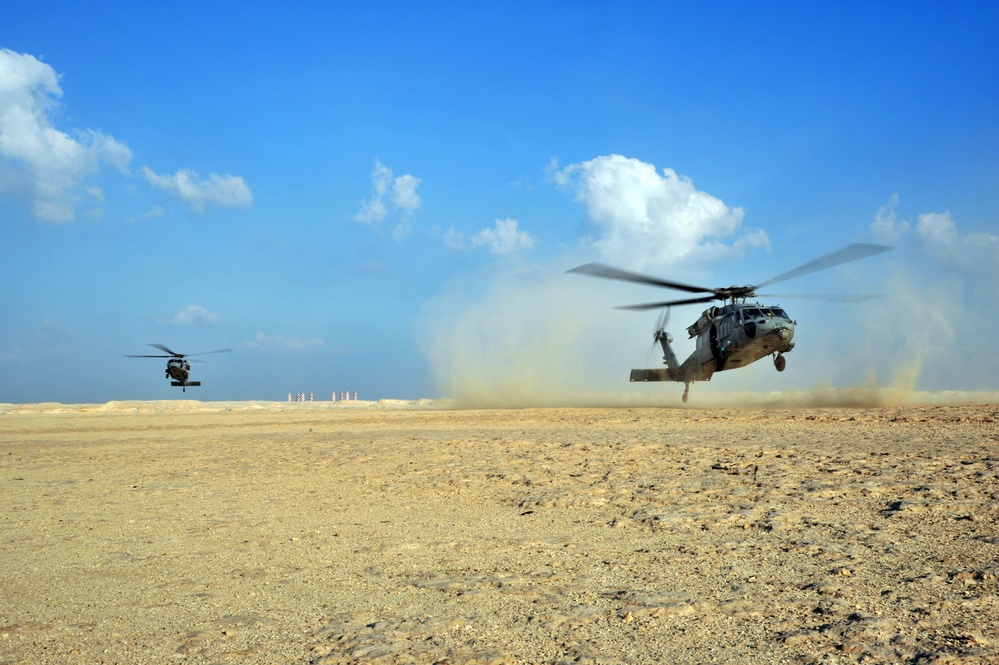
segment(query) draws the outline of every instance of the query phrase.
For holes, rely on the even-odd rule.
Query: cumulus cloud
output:
[[[262,331],[258,331],[254,339],[243,342],[241,346],[248,349],[255,349],[272,348],[284,350],[300,351],[326,347],[325,342],[319,338],[310,338],[306,339],[279,335],[268,335]]]
[[[989,233],[960,233],[949,212],[940,213],[932,212],[919,215],[917,219],[916,232],[920,239],[941,256],[965,266],[988,266],[997,269],[995,273],[999,274],[999,236]]]
[[[870,227],[871,232],[876,238],[886,241],[893,241],[897,239],[907,231],[909,227],[909,223],[905,220],[899,221],[897,211],[899,198],[897,193],[893,193],[887,202],[878,210],[874,220]]]
[[[878,213],[870,227],[871,232],[880,238],[890,237],[901,242],[912,240],[917,242],[916,250],[932,258],[934,264],[945,266],[952,271],[959,271],[975,277],[976,281],[987,281],[999,278],[999,235],[991,233],[963,233],[949,211],[939,212],[934,211],[918,214],[914,226],[906,222],[896,222],[897,216],[895,209],[898,204],[898,196],[893,194],[888,203]],[[890,235],[886,237],[886,231],[890,231]]]
[[[392,204],[398,209],[411,212],[419,209],[421,205],[421,200],[416,191],[421,181],[417,178],[411,175],[403,175],[396,178],[393,184],[392,197]]]
[[[191,303],[176,313],[169,319],[169,323],[173,325],[192,325],[200,323],[213,324],[219,323],[220,317],[216,314],[207,310],[203,306]]]
[[[732,257],[745,246],[769,246],[769,239],[761,229],[742,230],[743,209],[727,207],[720,199],[696,189],[690,178],[679,175],[671,168],[664,168],[660,174],[654,165],[636,159],[614,154],[560,168],[554,159],[549,168],[553,181],[572,192],[576,201],[584,206],[591,229],[587,242],[608,262],[622,265],[637,271],[657,271],[682,262],[690,264],[724,256]],[[732,245],[725,245],[723,239],[741,233]]]
[[[955,268],[969,269],[977,273],[986,272],[991,268],[996,268],[999,276],[999,235],[988,233],[962,233],[949,211],[939,212],[934,211],[918,214],[914,225],[905,220],[899,221],[897,210],[899,199],[898,194],[892,194],[887,203],[879,209],[870,227],[872,234],[882,240],[904,241],[916,239],[919,249],[932,255],[935,261],[941,261]]]
[[[410,233],[411,215],[420,209],[422,202],[417,190],[421,183],[420,179],[408,174],[396,177],[391,169],[376,160],[372,172],[372,195],[363,201],[360,210],[354,217],[355,221],[377,226],[392,214],[396,217],[396,224],[391,234],[397,239],[401,239]]]
[[[966,297],[974,300],[960,303],[967,309],[960,319],[967,321],[988,318],[974,330],[993,329],[999,325],[999,310],[983,303],[992,303],[995,295],[995,286],[999,281],[999,235],[991,233],[966,233],[961,230],[949,212],[931,212],[918,215],[915,232],[922,261],[920,268],[923,276],[936,275],[939,279],[958,280],[957,285],[951,287],[954,292],[948,297],[952,301],[961,301]]]
[[[0,49],[0,193],[21,201],[29,207],[35,219],[41,222],[64,223],[74,221],[81,200],[101,207],[106,201],[102,188],[84,185],[88,180],[98,176],[106,165],[128,176],[132,153],[128,146],[105,133],[92,129],[75,129],[67,132],[55,127],[53,117],[62,93],[58,75],[52,67],[29,54],[20,54],[8,49]],[[145,166],[142,173],[150,184],[171,194],[199,213],[213,206],[241,207],[252,203],[250,189],[239,176],[212,174],[202,181],[192,169],[182,169],[171,175],[160,175]],[[100,217],[102,210],[92,208],[86,212],[90,217]]]
[[[200,179],[198,173],[190,169],[180,169],[173,175],[158,175],[146,166],[142,170],[146,179],[151,185],[168,193],[181,201],[195,212],[203,213],[210,207],[245,207],[251,205],[253,198],[250,189],[242,178],[238,176],[211,173],[207,179]]]
[[[373,197],[364,201],[360,210],[355,217],[356,221],[367,223],[377,223],[383,220],[388,214],[388,210],[383,199],[379,197]]]
[[[532,248],[538,240],[528,233],[518,229],[518,221],[510,218],[495,220],[494,228],[486,228],[479,231],[467,239],[464,234],[453,229],[444,234],[444,242],[449,248],[457,250],[470,250],[484,247],[493,255],[503,257],[512,255],[520,251]]]
[[[55,128],[51,113],[62,93],[55,70],[31,55],[2,49],[0,53],[0,161],[4,162],[0,191],[26,201],[38,221],[56,223],[73,222],[83,183],[100,172],[102,166],[107,165],[125,172],[132,157],[130,148],[108,135],[92,129],[77,130],[70,134]]]

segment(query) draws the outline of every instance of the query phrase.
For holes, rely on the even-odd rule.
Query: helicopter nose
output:
[[[793,331],[788,328],[781,328],[776,331],[778,338],[782,341],[790,341],[793,335]]]

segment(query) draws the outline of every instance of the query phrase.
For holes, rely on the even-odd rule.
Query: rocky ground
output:
[[[342,408],[304,404],[223,404],[184,402],[111,404],[80,408],[46,405],[0,408],[0,663],[926,663],[999,663],[999,406],[696,409],[629,408],[454,410],[423,404],[373,404]]]

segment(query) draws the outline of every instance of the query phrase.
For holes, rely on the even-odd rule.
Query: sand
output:
[[[281,404],[178,401],[75,406],[53,404],[0,407],[0,663],[974,663],[999,661],[999,405],[829,408],[618,408],[455,410],[433,403]]]

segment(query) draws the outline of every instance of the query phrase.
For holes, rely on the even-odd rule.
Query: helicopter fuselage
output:
[[[695,324],[688,328],[688,334],[697,340],[697,349],[693,355],[701,366],[717,371],[742,367],[766,356],[789,351],[793,348],[794,324],[782,308],[755,304],[741,303],[709,308]]]
[[[190,369],[190,365],[186,360],[178,358],[168,360],[166,371],[166,378],[171,379],[171,385],[177,387],[182,387],[183,392],[186,392],[186,387],[191,386],[201,386],[200,381],[189,381]]]
[[[185,360],[177,358],[171,358],[167,363],[165,371],[166,377],[175,381],[183,383],[187,382],[190,372],[190,364]]]
[[[766,356],[772,356],[779,372],[784,370],[783,354],[793,349],[795,324],[781,307],[753,303],[731,303],[727,305],[707,308],[695,323],[687,328],[689,337],[696,340],[696,349],[683,363],[679,363],[670,345],[672,338],[665,330],[656,331],[655,338],[663,347],[665,369],[636,369],[631,371],[631,381],[673,381],[688,384],[697,381],[709,381],[715,372],[744,367]]]

